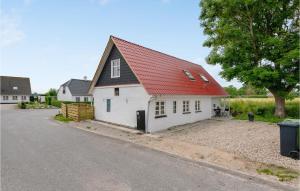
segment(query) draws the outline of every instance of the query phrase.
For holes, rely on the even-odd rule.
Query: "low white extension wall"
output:
[[[149,111],[148,132],[153,132],[163,130],[173,126],[181,125],[189,123],[192,123],[197,121],[211,118],[212,114],[212,98],[208,96],[160,96],[154,98],[150,103]],[[155,101],[165,101],[165,105],[166,117],[156,118],[155,115]],[[190,113],[186,114],[183,114],[183,101],[188,99],[190,106]],[[201,112],[195,112],[195,101],[200,99],[200,104]],[[176,113],[173,113],[173,101],[176,101],[177,105]]]

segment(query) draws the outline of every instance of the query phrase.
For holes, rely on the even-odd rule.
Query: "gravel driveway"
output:
[[[193,124],[177,127],[170,130],[158,133],[158,135],[165,137],[190,143],[212,147],[221,150],[230,152],[249,159],[253,161],[268,163],[295,169],[300,169],[300,162],[287,157],[281,156],[279,152],[279,129],[277,125],[263,122],[253,122],[234,120],[215,120],[206,120]]]

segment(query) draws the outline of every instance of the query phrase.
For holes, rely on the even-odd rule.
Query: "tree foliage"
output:
[[[244,84],[241,88],[237,88],[232,85],[228,86],[229,87],[224,87],[225,91],[230,95],[230,97],[240,97],[255,96],[267,96],[267,90],[264,88],[258,88],[253,86],[249,84]]]
[[[48,96],[57,96],[57,90],[54,88],[50,88],[46,94]]]
[[[251,83],[254,87],[262,87],[266,88],[273,94],[275,98],[285,99],[291,90],[295,88],[299,83],[299,0],[223,0],[202,0],[200,4],[201,8],[200,20],[205,33],[208,37],[203,46],[211,47],[211,51],[207,59],[208,64],[220,64],[223,70],[221,74],[225,79],[230,80],[236,78],[240,81],[247,84]]]

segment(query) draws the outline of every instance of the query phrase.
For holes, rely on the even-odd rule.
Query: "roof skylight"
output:
[[[201,79],[206,82],[210,82],[209,81],[203,74],[200,74]]]
[[[188,71],[187,70],[183,70],[186,76],[191,80],[195,80],[194,76]]]

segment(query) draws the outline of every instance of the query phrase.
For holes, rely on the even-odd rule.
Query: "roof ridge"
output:
[[[92,81],[90,80],[80,79],[76,79],[72,78],[69,80],[74,80],[87,81]]]
[[[172,57],[176,59],[184,61],[190,63],[188,64],[193,64],[199,66],[203,68],[200,64],[197,64],[187,60],[180,58],[177,57],[163,52],[150,48],[144,46],[133,42],[128,41],[112,35],[110,35],[110,37],[126,42],[140,47],[143,48],[153,51],[158,53],[163,54],[167,56]]]
[[[18,78],[29,79],[29,77],[25,77],[15,76],[5,76],[1,75],[0,77],[5,77],[14,78]]]

